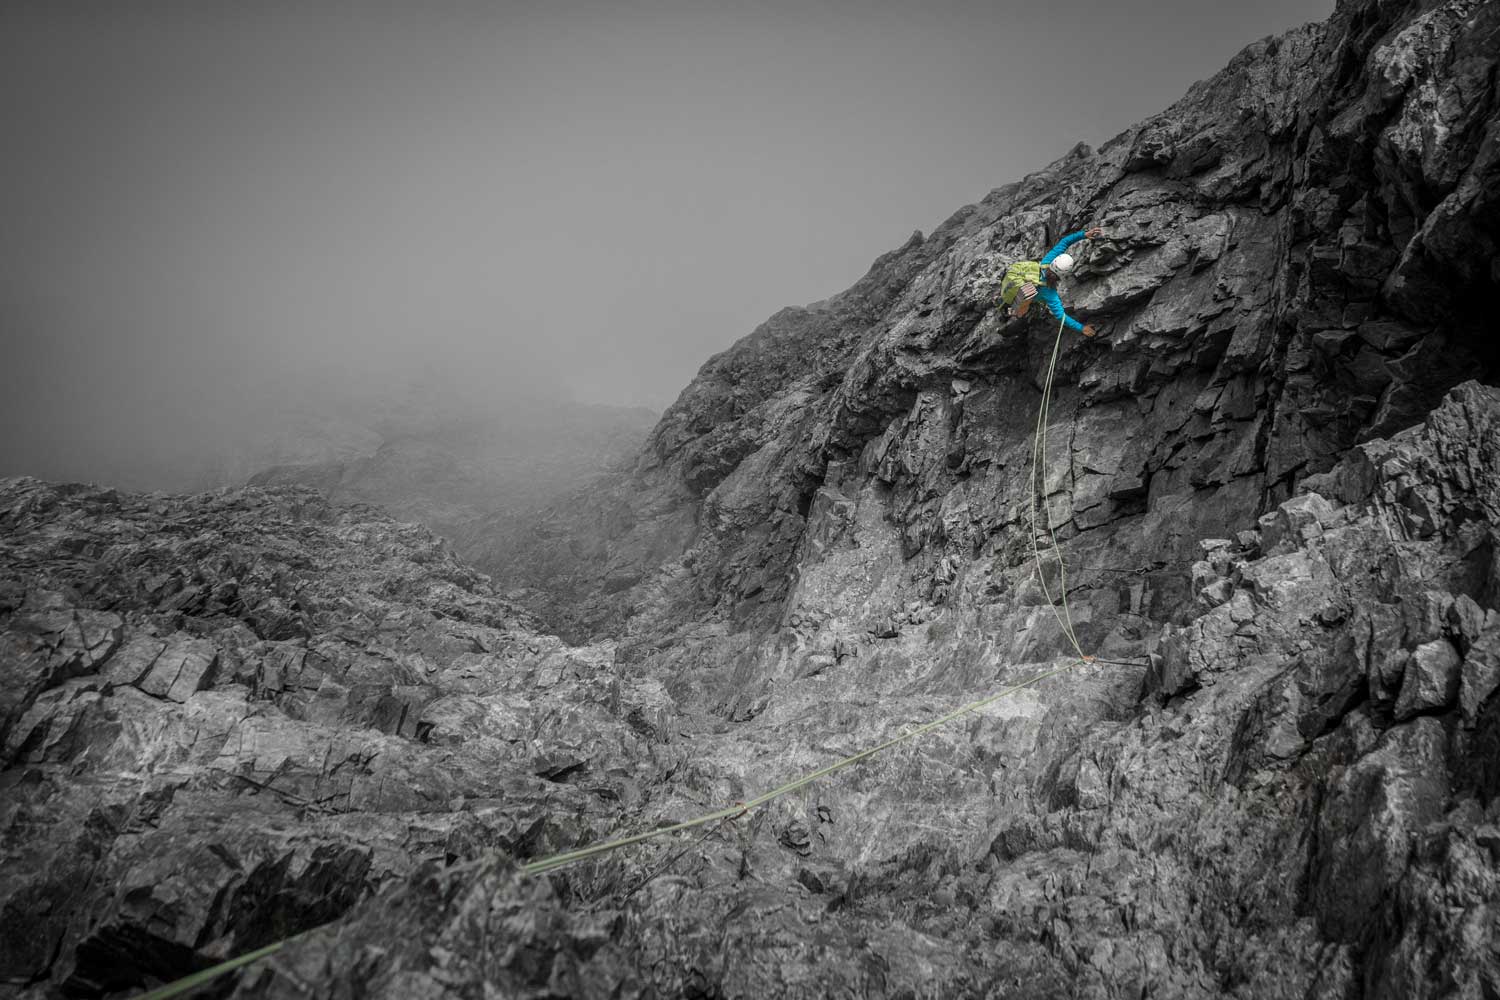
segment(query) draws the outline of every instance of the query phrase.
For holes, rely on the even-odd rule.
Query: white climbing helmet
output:
[[[1075,261],[1071,255],[1066,253],[1061,253],[1048,265],[1049,269],[1058,274],[1067,274],[1073,268]]]

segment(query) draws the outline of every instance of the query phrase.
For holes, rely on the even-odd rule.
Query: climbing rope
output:
[[[519,871],[525,876],[534,876],[652,839],[663,837],[718,821],[732,820],[825,777],[900,744],[910,741],[962,716],[974,713],[1013,694],[1078,667],[1079,663],[1075,662],[1032,676],[981,699],[969,703],[869,748],[847,756],[753,798],[686,820],[633,835],[549,856],[520,866]],[[225,974],[278,951],[288,943],[317,929],[312,929],[193,974],[142,995],[136,1000],[169,1000]]]
[[[734,816],[720,821],[719,825],[707,828],[703,835],[672,856],[635,885],[616,901],[616,907],[620,907],[639,891],[670,869],[691,851],[698,849],[711,837],[720,832],[738,817]]]
[[[1031,537],[1039,584],[1057,619],[1060,628],[1082,662],[1093,662],[1093,658],[1084,652],[1076,634],[1067,599],[1066,569],[1052,520],[1048,499],[1046,439],[1050,417],[1050,405],[1065,319],[1059,325],[1052,349],[1043,387],[1032,451],[1031,476],[1028,485]],[[1047,531],[1059,571],[1059,598],[1054,598],[1047,584],[1041,549],[1036,511],[1038,504],[1043,507]]]
[[[201,970],[139,996],[136,1000],[165,1000],[182,995],[223,975],[280,951],[284,946],[302,935],[295,935],[236,957],[220,964]],[[312,933],[313,928],[303,934]]]
[[[933,730],[957,718],[977,711],[1041,681],[1076,668],[1077,664],[1072,663],[1034,676],[981,699],[971,702],[935,719],[876,745],[848,756],[777,787],[752,799],[674,824],[630,836],[551,856],[523,865],[520,870],[526,875],[536,875],[647,840],[690,829],[722,819],[735,818],[834,773]]]
[[[1076,634],[1067,601],[1066,571],[1047,499],[1045,438],[1050,415],[1049,409],[1064,326],[1060,324],[1048,364],[1032,451],[1032,477],[1029,483],[1032,541],[1039,582],[1063,632],[1079,656],[1076,661],[1033,676],[856,753],[844,757],[750,799],[688,819],[639,833],[552,855],[526,863],[517,870],[530,878],[656,838],[664,837],[717,822],[721,827],[764,805],[891,748],[914,739],[963,716],[972,714],[1013,694],[1082,665],[1099,661],[1084,652]],[[283,949],[285,945],[319,928],[313,928],[195,973],[142,995],[138,1000],[168,1000]],[[1059,569],[1060,596],[1054,600],[1046,582],[1036,512],[1039,494],[1044,509],[1046,528]],[[635,887],[639,889],[687,853],[682,850]]]

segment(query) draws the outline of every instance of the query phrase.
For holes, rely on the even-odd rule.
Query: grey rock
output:
[[[1488,627],[1472,644],[1463,661],[1459,692],[1459,702],[1466,724],[1472,727],[1479,717],[1482,708],[1500,685],[1500,622],[1492,610]]]
[[[139,678],[138,685],[144,693],[182,703],[210,683],[219,658],[216,648],[209,642],[175,634],[167,639],[153,657],[145,676]]]
[[[937,979],[961,995],[1001,976],[1034,996],[1136,995],[1145,982],[1169,996],[1219,996],[1224,976],[1242,977],[1246,995],[1345,995],[1372,974],[1400,986],[1399,995],[1426,995],[1427,955],[1453,956],[1473,987],[1496,976],[1487,929],[1453,915],[1500,900],[1491,814],[1449,777],[1480,744],[1451,744],[1442,718],[1424,714],[1404,721],[1373,711],[1361,692],[1382,620],[1396,649],[1444,624],[1461,596],[1434,589],[1452,577],[1470,499],[1458,493],[1430,539],[1392,547],[1375,493],[1330,507],[1332,528],[1299,536],[1292,550],[1237,562],[1237,603],[1201,612],[1181,627],[1166,627],[1146,689],[1169,698],[1141,704],[1134,692],[1142,674],[1085,670],[961,728],[808,794],[811,801],[779,803],[699,842],[656,846],[638,864],[617,859],[531,883],[494,861],[424,873],[247,973],[239,988],[244,996],[285,996],[312,979],[336,994],[359,967],[366,995],[432,995],[486,981],[503,990],[609,994],[706,989],[773,995],[846,989],[889,995]],[[857,747],[871,722],[921,714],[893,691],[874,703],[860,693],[930,668],[892,648],[854,677],[838,662],[763,692],[753,720],[692,741],[697,774],[720,772],[724,798],[736,798],[747,758],[797,771],[808,718]],[[1481,420],[1458,438],[1437,430],[1457,410],[1486,404],[1500,413],[1500,395],[1458,396],[1431,426],[1406,438],[1407,454],[1436,471],[1439,450],[1467,454],[1485,430]],[[1405,651],[1416,673],[1444,659],[1438,646]],[[1339,478],[1385,448],[1373,441],[1332,471]],[[875,954],[901,959],[876,982],[861,972]],[[1333,619],[1315,612],[1335,599],[1358,612]],[[802,950],[810,926],[823,942],[814,960]],[[745,658],[743,680],[772,659]],[[484,947],[500,934],[526,948]],[[590,906],[572,899],[610,885]],[[1151,942],[1165,936],[1180,943],[1157,952]],[[944,817],[935,835],[921,817]],[[654,821],[683,817],[669,805]]]
[[[26,596],[0,616],[9,717],[1,754],[0,981],[38,981],[71,995],[137,989],[300,926],[319,924],[427,862],[549,849],[601,834],[657,767],[631,720],[670,704],[657,684],[615,686],[599,681],[608,649],[576,650],[536,633],[530,617],[498,598],[433,535],[362,510],[335,508],[308,490],[242,491],[180,498],[142,497],[23,480],[0,481],[0,576]]]
[[[107,662],[100,674],[103,681],[107,686],[137,685],[146,677],[167,647],[166,642],[148,634],[138,634],[133,636],[127,644]]]
[[[1490,618],[1500,605],[1500,406],[1489,317],[1500,203],[1493,138],[1500,4],[1341,3],[1329,21],[1255,44],[1169,109],[1093,151],[1084,146],[886,254],[846,293],[778,314],[703,367],[633,462],[547,514],[511,549],[496,589],[428,532],[294,488],[155,499],[19,480],[0,485],[0,641],[7,675],[0,805],[0,974],[13,992],[80,995],[128,991],[315,926],[224,988],[244,996],[631,996],[1424,997],[1498,994],[1500,723]],[[986,290],[997,266],[1097,218],[1108,236],[1088,248],[1066,294],[1107,336],[1064,341],[1043,462],[1030,455],[1052,332],[1045,323],[1000,322]],[[755,795],[1011,684],[1065,671],[742,817],[526,880],[519,861],[681,821]],[[498,593],[516,593],[565,635],[559,639]]]
[[[1466,169],[1483,170],[1490,153],[1480,138],[1491,116],[1482,99],[1428,100],[1481,79],[1494,12],[1363,3],[1345,6],[1329,21],[1253,47],[1170,109],[1094,151],[1082,147],[1021,183],[1002,188],[879,260],[853,289],[804,309],[789,309],[709,363],[664,417],[635,467],[550,512],[499,574],[567,635],[660,633],[712,615],[755,629],[780,616],[822,490],[857,499],[861,482],[882,482],[914,584],[953,556],[963,559],[1025,518],[1020,476],[1027,467],[1037,376],[1051,339],[1045,324],[993,322],[982,278],[1001,263],[1086,220],[1104,223],[1106,238],[1088,247],[1067,298],[1130,344],[1065,343],[1055,414],[1071,413],[1071,446],[1049,441],[1053,457],[1069,456],[1063,531],[1091,534],[1090,548],[1141,557],[1113,560],[1112,570],[1192,558],[1199,537],[1227,537],[1299,492],[1299,481],[1325,474],[1352,445],[1421,421],[1447,389],[1490,365],[1482,310],[1434,334],[1432,315],[1393,310],[1377,296],[1384,275],[1423,269],[1404,255],[1424,252],[1422,184],[1460,185]],[[1443,151],[1385,161],[1393,135],[1358,124],[1398,114],[1408,123],[1435,114]],[[1423,272],[1429,296],[1454,298],[1441,282],[1471,282],[1459,298],[1485,301],[1485,277]],[[966,529],[951,533],[943,512],[961,487]],[[1469,187],[1476,219],[1498,214],[1495,196]],[[1142,598],[1161,607],[1182,602],[1159,580]],[[996,550],[1002,572],[1017,573],[1028,552]],[[1351,333],[1358,348],[1328,353],[1329,330]],[[1400,530],[1421,532],[1422,510],[1403,504]],[[1441,217],[1450,224],[1488,246],[1471,221]],[[949,389],[957,380],[969,386],[958,408]],[[1062,464],[1052,466],[1050,490],[1064,486]],[[1103,596],[1108,580],[1078,581]],[[1394,92],[1379,66],[1404,81]],[[1392,211],[1412,224],[1388,229]],[[1338,502],[1330,486],[1308,488]]]
[[[1396,719],[1406,719],[1419,712],[1435,708],[1443,708],[1453,703],[1459,692],[1461,660],[1458,653],[1447,639],[1437,639],[1418,646],[1413,652],[1405,672],[1395,708]]]
[[[1290,551],[1301,547],[1334,523],[1334,508],[1327,500],[1313,491],[1285,501],[1273,512],[1260,519],[1260,544],[1265,554],[1275,554],[1279,551]]]

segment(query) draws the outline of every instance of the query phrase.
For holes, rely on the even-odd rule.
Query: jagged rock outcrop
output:
[[[510,564],[491,567],[504,579],[536,584],[547,597],[533,606],[568,635],[673,633],[684,621],[721,621],[731,632],[758,631],[825,613],[808,605],[809,576],[857,544],[867,555],[848,571],[885,581],[889,595],[844,585],[838,602],[869,605],[861,632],[894,607],[991,607],[990,587],[1017,588],[1030,551],[1019,539],[1031,418],[1054,329],[1045,318],[1000,325],[991,282],[1003,262],[1040,253],[1061,233],[1097,221],[1107,234],[1088,248],[1063,297],[1106,331],[1097,343],[1070,336],[1064,345],[1051,478],[1081,589],[1107,606],[1129,588],[1134,612],[1158,616],[1181,601],[1176,563],[1191,562],[1198,538],[1215,537],[1273,507],[1357,442],[1411,425],[1459,380],[1500,372],[1490,311],[1500,289],[1500,151],[1494,78],[1500,19],[1494,3],[1343,2],[1331,20],[1252,45],[1176,105],[1092,151],[1082,146],[1041,172],[998,190],[884,257],[850,291],[802,309],[787,309],[708,364],[663,417],[635,470],[546,518]]]
[[[168,979],[340,914],[352,903],[430,863],[546,851],[597,833],[658,774],[663,755],[642,735],[666,698],[648,685],[627,693],[611,678],[609,646],[574,650],[535,632],[529,616],[493,595],[486,582],[425,529],[395,523],[370,508],[332,506],[308,489],[230,491],[193,497],[135,496],[89,487],[56,487],[24,479],[0,481],[0,840],[0,996],[34,982],[43,995],[90,996]]]
[[[654,432],[641,461],[545,520],[502,575],[587,646],[551,640],[424,533],[293,489],[168,500],[12,481],[0,496],[4,770],[3,989],[36,997],[130,988],[328,921],[235,979],[237,996],[859,996],[1372,998],[1500,996],[1500,391],[1488,307],[1499,285],[1496,132],[1500,4],[1369,0],[1342,3],[1330,21],[1254,45],[1172,108],[1093,152],[1084,148],[905,243],[845,294],[779,315],[706,366]],[[1005,685],[1069,663],[1054,559],[1036,563],[1033,500],[1056,522],[1079,639],[1103,657],[701,836],[652,842],[537,879],[519,876],[515,860],[691,817],[749,797]],[[1041,251],[1060,232],[1094,220],[1105,226],[1064,295],[1107,334],[1065,341],[1042,490],[1031,486],[1031,439],[1053,332],[1044,321],[1001,323],[989,310],[996,262]]]
[[[612,734],[589,749],[590,796],[559,787],[547,820],[531,779],[513,777],[483,803],[507,831],[484,849],[450,835],[441,857],[403,877],[371,878],[365,840],[274,869],[283,892],[238,890],[244,869],[217,878],[239,906],[191,909],[180,858],[137,859],[96,928],[75,960],[86,971],[120,967],[120,940],[129,941],[133,970],[187,960],[154,937],[202,921],[210,952],[265,937],[255,906],[275,908],[296,927],[354,903],[346,915],[246,969],[234,995],[259,997],[612,996],[1405,997],[1490,996],[1500,981],[1500,539],[1500,389],[1464,384],[1419,427],[1363,446],[1232,540],[1208,540],[1191,572],[1193,599],[1163,631],[1149,665],[1088,665],[697,839],[647,844],[543,878],[520,878],[513,859],[530,851],[513,816],[551,824],[548,839],[651,827],[748,794],[886,736],[942,707],[1036,671],[1039,664],[1002,663],[977,635],[969,659],[934,661],[940,631],[784,686],[752,722],[677,733],[641,726],[648,710],[594,702],[589,724]],[[620,715],[660,765],[628,776]],[[201,866],[211,874],[252,849],[222,832]],[[532,702],[591,703],[588,685],[531,692]],[[265,819],[265,801],[249,787],[234,816]],[[384,885],[370,893],[315,894],[363,879]],[[356,805],[339,792],[322,798],[333,818]],[[672,730],[685,724],[665,698],[653,707]],[[615,788],[628,816],[598,815]],[[78,631],[80,650],[99,651],[98,632]],[[76,776],[96,765],[58,750]],[[649,690],[627,672],[615,678],[625,692]],[[172,821],[191,780],[158,816]],[[110,852],[145,849],[128,834]],[[451,811],[427,816],[441,834]]]

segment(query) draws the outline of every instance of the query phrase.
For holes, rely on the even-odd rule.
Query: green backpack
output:
[[[1001,287],[1001,302],[1008,307],[1013,304],[1022,286],[1028,283],[1039,286],[1043,284],[1042,277],[1043,266],[1038,261],[1018,261],[1007,267]]]

